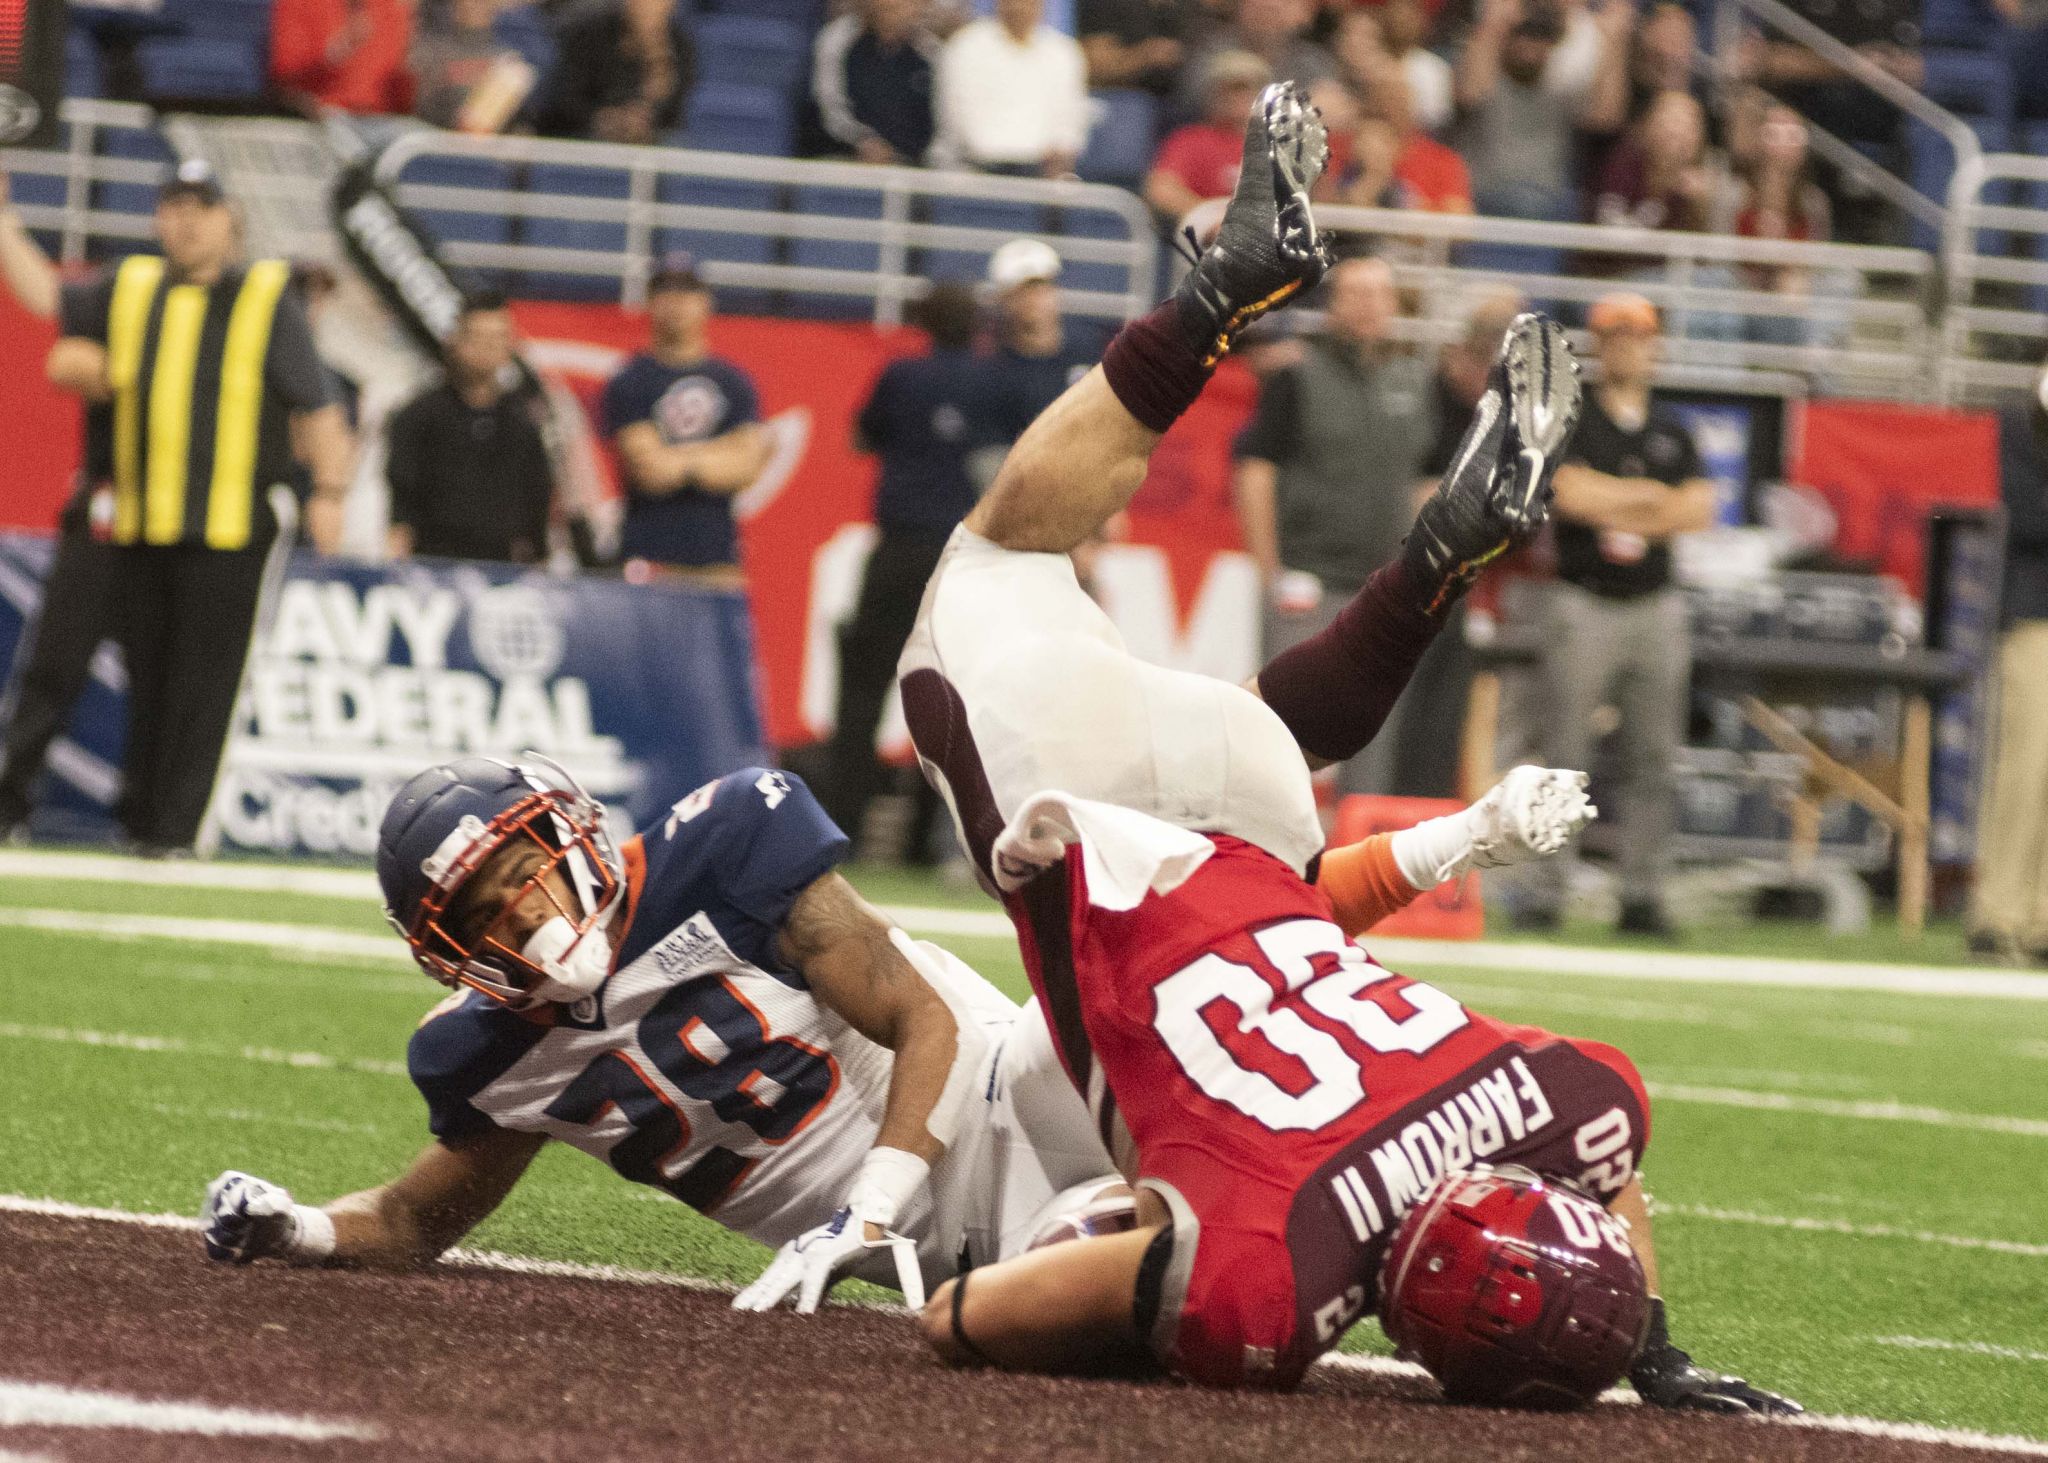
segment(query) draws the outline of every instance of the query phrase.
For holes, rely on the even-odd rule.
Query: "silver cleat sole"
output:
[[[1582,394],[1578,364],[1563,327],[1545,315],[1530,313],[1518,316],[1509,329],[1502,356],[1512,431],[1519,460],[1513,511],[1530,522],[1540,521],[1547,509],[1550,475],[1578,423]]]

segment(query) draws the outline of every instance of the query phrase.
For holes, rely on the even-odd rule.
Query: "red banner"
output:
[[[8,465],[0,498],[0,527],[52,530],[78,466],[80,451],[80,413],[77,401],[47,384],[42,365],[56,334],[53,326],[24,312],[6,289],[0,289],[0,363],[0,422],[5,424]]]
[[[1991,415],[1872,402],[1806,402],[1794,417],[1790,479],[1817,489],[1829,498],[1839,522],[1835,551],[1840,557],[1869,561],[1904,582],[1914,597],[1923,595],[1928,514],[1940,504],[1995,504],[1999,498],[1996,421]]]
[[[1404,909],[1381,921],[1370,933],[1392,937],[1475,940],[1484,936],[1484,913],[1480,874],[1469,872],[1426,893]],[[1349,795],[1340,801],[1330,846],[1341,847],[1373,835],[1405,829],[1432,818],[1462,811],[1466,805],[1458,800],[1411,797]]]

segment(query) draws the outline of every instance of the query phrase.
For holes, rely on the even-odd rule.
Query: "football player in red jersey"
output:
[[[1637,1166],[1648,1136],[1648,1100],[1634,1066],[1614,1048],[1499,1022],[1373,963],[1353,939],[1440,874],[1444,851],[1417,834],[1324,856],[1307,768],[1351,757],[1376,731],[1450,607],[1484,565],[1538,529],[1580,403],[1576,368],[1559,326],[1535,315],[1514,322],[1460,453],[1402,549],[1325,631],[1266,665],[1246,688],[1138,662],[1077,583],[1067,555],[1124,505],[1144,477],[1149,454],[1247,323],[1318,282],[1330,262],[1307,199],[1328,155],[1321,120],[1292,85],[1266,90],[1248,125],[1242,178],[1214,241],[1167,303],[1124,328],[1096,368],[1034,422],[944,553],[900,666],[905,708],[923,768],[945,797],[981,877],[1003,897],[1067,1070],[1140,1198],[1136,1229],[1038,1250],[942,1286],[924,1315],[928,1337],[944,1357],[1038,1371],[1163,1369],[1207,1384],[1289,1386],[1375,1302],[1380,1259],[1401,1216],[1448,1174],[1479,1164],[1518,1165],[1583,1186],[1626,1223],[1654,1296],[1657,1278]],[[1759,1414],[1798,1410],[1781,1398],[1698,1368],[1669,1341],[1657,1301],[1630,1376],[1647,1402]],[[1558,782],[1551,813],[1577,794],[1576,782]]]

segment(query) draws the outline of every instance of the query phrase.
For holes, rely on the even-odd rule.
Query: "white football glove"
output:
[[[824,1224],[783,1245],[762,1275],[734,1298],[733,1309],[754,1312],[772,1310],[795,1291],[797,1313],[815,1313],[827,1291],[855,1267],[872,1249],[892,1249],[905,1305],[914,1310],[924,1307],[925,1290],[913,1240],[886,1228],[877,1241],[865,1238],[866,1222],[856,1220],[851,1207],[842,1207]]]
[[[318,1264],[331,1256],[336,1242],[333,1222],[323,1211],[295,1204],[287,1189],[240,1171],[228,1170],[209,1184],[202,1212],[202,1238],[208,1258],[220,1262],[246,1264],[259,1258],[276,1257],[300,1264]]]
[[[1466,810],[1472,843],[1466,866],[1480,869],[1510,866],[1557,853],[1598,814],[1586,795],[1587,773],[1524,765],[1511,769],[1489,792]]]
[[[1393,853],[1403,875],[1418,889],[1429,890],[1474,868],[1499,868],[1554,854],[1598,814],[1585,795],[1586,773],[1518,765],[1480,799],[1458,813],[1432,819],[1394,834]]]

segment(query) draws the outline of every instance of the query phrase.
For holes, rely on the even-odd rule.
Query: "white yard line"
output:
[[[357,1072],[386,1076],[406,1076],[408,1070],[403,1062],[369,1058],[350,1058],[315,1052],[297,1052],[257,1046],[218,1046],[189,1042],[182,1038],[7,1022],[0,1022],[0,1039],[16,1039],[89,1046],[148,1053],[195,1056],[212,1059],[234,1059],[295,1068]]]
[[[1963,1353],[2005,1360],[2040,1363],[2048,1363],[2048,1352],[2016,1348],[1978,1341],[1960,1341],[1901,1335],[1868,1338],[1873,1344],[1905,1349]]]
[[[1710,1086],[1698,1086],[1651,1081],[1646,1084],[1654,1100],[1786,1112],[1850,1119],[1900,1122],[2029,1137],[2048,1137],[2048,1120],[2003,1115],[1954,1112],[1937,1108],[1886,1101],[1833,1099],[1823,1097]]]
[[[0,850],[0,876],[177,887],[239,890],[373,900],[381,898],[374,875],[366,870],[308,868],[268,863],[202,862],[179,860],[151,860],[96,854]]]
[[[355,933],[313,925],[170,916],[104,913],[35,908],[0,908],[0,926],[124,941],[155,939],[262,947],[296,958],[328,957],[359,961],[409,963],[410,957],[403,943],[392,936]]]
[[[1977,1449],[2020,1456],[2048,1458],[2048,1441],[1864,1418],[1809,1414],[1789,1422],[1770,1425],[1789,1425],[1889,1439]],[[464,1266],[514,1273],[638,1285],[651,1285],[730,1294],[738,1287],[708,1279],[610,1266],[534,1260],[499,1253],[458,1250],[450,1252],[449,1261]],[[180,1216],[147,1214],[66,1204],[58,1201],[0,1195],[0,1211],[136,1224],[152,1227],[196,1229],[198,1221]],[[1385,1357],[1340,1353],[1324,1357],[1323,1365],[1375,1375],[1413,1377],[1421,1374],[1417,1367]],[[1604,1401],[1633,1404],[1631,1395],[1618,1391],[1608,1393]]]
[[[1896,1240],[2034,1259],[2048,1259],[2048,1243],[2031,1243],[1899,1228],[1882,1224],[1858,1223],[1839,1219],[1778,1215],[1717,1207],[1673,1203],[1660,1200],[1654,1203],[1654,1215],[1757,1226],[1806,1233],[1828,1234],[1863,1239]]]
[[[363,1423],[179,1401],[145,1399],[117,1393],[70,1388],[51,1384],[0,1379],[0,1427],[45,1427],[114,1428],[163,1433],[284,1438],[311,1441],[349,1440],[372,1441],[380,1435],[377,1429]]]
[[[385,1130],[376,1125],[342,1120],[281,1114],[238,1108],[203,1107],[154,1102],[146,1105],[148,1110],[161,1116],[244,1123],[263,1126],[279,1126],[319,1132],[375,1136]]]

